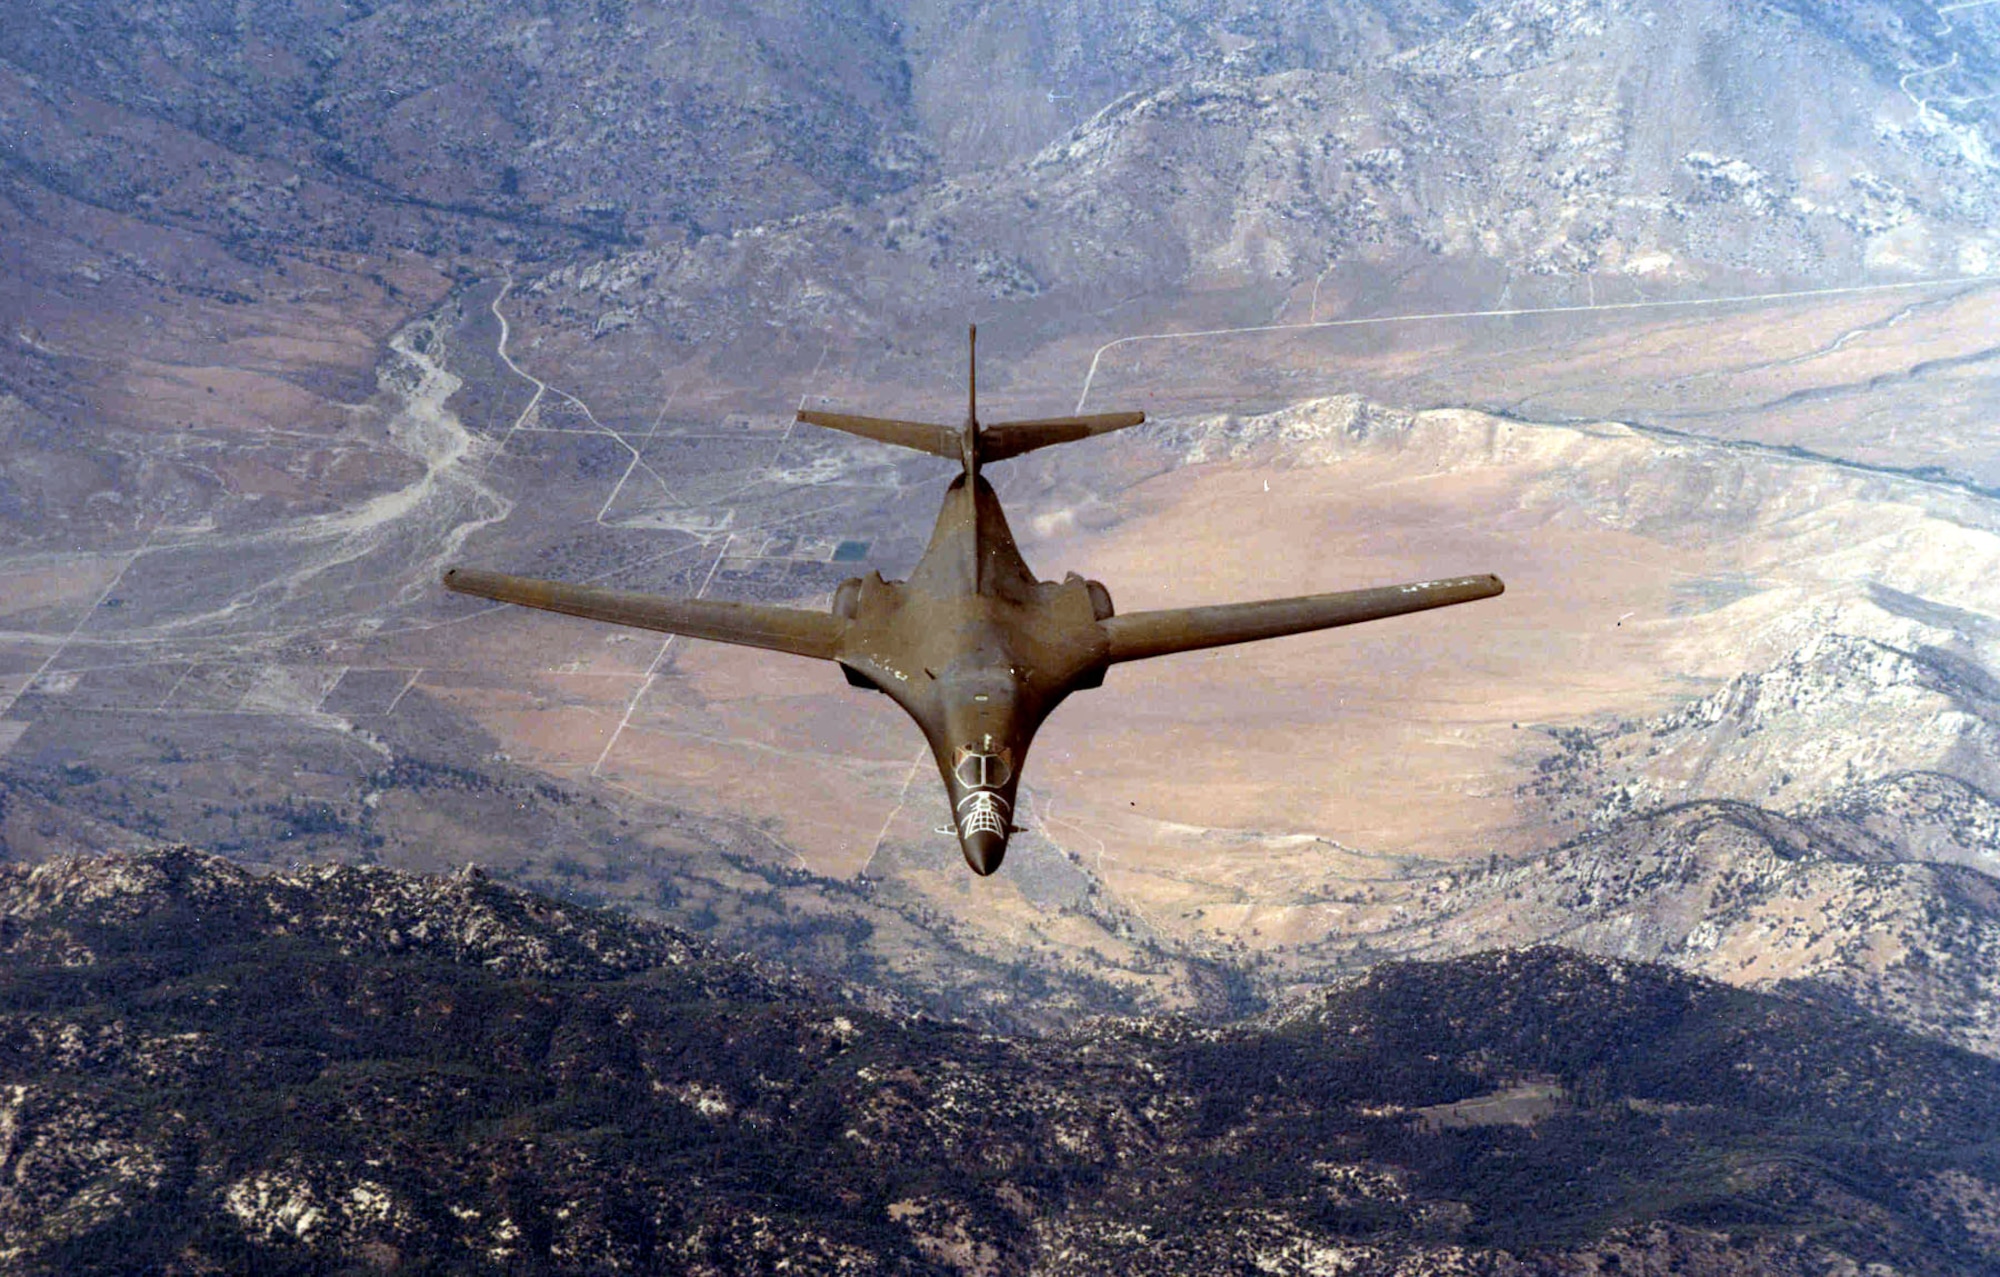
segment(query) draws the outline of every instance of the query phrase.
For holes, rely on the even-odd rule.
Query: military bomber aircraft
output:
[[[1025,756],[1038,726],[1071,692],[1100,687],[1111,664],[1358,623],[1500,595],[1504,585],[1489,574],[1265,601],[1118,614],[1104,585],[1071,572],[1064,581],[1039,581],[1024,562],[992,488],[980,472],[983,464],[1141,424],[1141,411],[981,424],[976,417],[976,328],[966,418],[960,427],[801,409],[796,420],[960,461],[964,471],[950,483],[928,547],[907,581],[887,581],[877,572],[840,583],[828,612],[585,587],[459,567],[446,571],[442,583],[455,592],[637,628],[785,652],[837,662],[851,685],[885,692],[917,722],[933,750],[955,817],[956,832],[966,863],[980,876],[994,873],[1006,851]]]

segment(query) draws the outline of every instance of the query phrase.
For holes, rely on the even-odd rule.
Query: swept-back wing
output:
[[[454,591],[509,603],[633,627],[832,660],[847,622],[830,614],[797,609],[721,601],[662,597],[637,592],[593,588],[464,568],[453,568],[444,573],[443,584]]]
[[[998,461],[1054,444],[1074,441],[1141,424],[1146,420],[1144,413],[1135,411],[998,423],[981,430],[979,450],[982,461]]]
[[[957,460],[961,453],[961,437],[959,432],[933,423],[825,412],[816,410],[800,410],[795,417],[799,421]]]
[[[1498,576],[1482,575],[1258,602],[1114,615],[1101,623],[1109,642],[1109,660],[1115,663],[1354,624],[1496,596],[1505,589]]]

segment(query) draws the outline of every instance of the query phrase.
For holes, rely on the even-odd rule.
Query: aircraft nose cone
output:
[[[985,830],[979,830],[962,836],[961,845],[966,862],[973,871],[982,876],[990,875],[996,871],[1003,860],[1006,848],[1006,839],[1004,835]]]

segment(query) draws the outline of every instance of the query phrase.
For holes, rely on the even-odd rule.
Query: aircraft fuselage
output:
[[[1037,581],[1022,559],[993,490],[982,476],[958,477],[949,488],[927,551],[907,580],[890,582],[877,573],[842,584],[835,611],[851,622],[837,658],[853,681],[888,693],[917,723],[929,742],[947,791],[962,852],[975,872],[989,874],[1000,865],[1012,826],[1022,765],[1037,728],[1071,691],[1100,684],[1109,654],[1100,622],[1108,611],[1103,590],[1077,577],[1061,582]]]
[[[450,591],[621,625],[838,662],[850,683],[887,693],[918,723],[934,755],[953,811],[953,826],[968,866],[983,876],[999,868],[1013,829],[1020,779],[1033,735],[1070,692],[1100,686],[1109,665],[1368,622],[1498,596],[1505,587],[1492,575],[1437,579],[1314,595],[1116,615],[1105,587],[1072,574],[1060,582],[1038,581],[1023,560],[981,465],[1142,424],[1143,412],[1120,412],[979,424],[976,411],[976,378],[969,363],[967,415],[961,427],[801,408],[797,420],[956,461],[963,467],[946,492],[929,545],[907,581],[887,581],[878,573],[842,581],[827,612],[743,602],[669,597],[454,567],[442,579]]]

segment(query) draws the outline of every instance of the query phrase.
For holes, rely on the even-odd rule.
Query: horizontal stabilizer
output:
[[[944,457],[956,459],[961,455],[961,438],[958,431],[932,423],[834,413],[812,410],[801,410],[795,415],[798,421]]]
[[[1101,623],[1109,642],[1109,660],[1114,663],[1332,628],[1477,600],[1502,594],[1504,587],[1498,576],[1482,575],[1258,602],[1114,615]]]
[[[998,461],[1051,445],[1079,440],[1141,424],[1146,420],[1144,413],[1135,411],[998,423],[981,431],[979,450],[982,461]]]
[[[828,613],[745,603],[664,597],[637,592],[594,588],[464,568],[451,568],[442,579],[449,590],[503,602],[632,627],[824,659],[834,659],[846,622]]]

